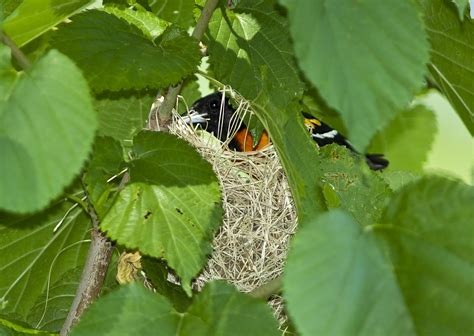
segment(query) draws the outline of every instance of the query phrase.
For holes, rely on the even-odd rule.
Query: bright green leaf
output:
[[[263,335],[282,335],[279,331],[277,322],[273,316],[270,308],[262,299],[261,301],[239,292],[233,286],[222,281],[208,283],[200,293],[196,297],[193,303],[188,310],[189,318],[186,318],[183,324],[183,334],[188,335],[197,335],[200,333],[195,333],[196,324],[191,317],[193,316],[202,321],[207,326],[207,330],[203,330],[201,334],[204,336],[209,335],[218,336]]]
[[[68,17],[80,11],[93,1],[89,0],[77,0],[73,1],[67,0],[53,0],[49,1],[41,0],[24,0],[21,4],[2,24],[3,29],[18,46],[22,46],[50,29],[61,22]]]
[[[52,336],[57,335],[45,331],[34,329],[28,326],[23,323],[19,323],[15,321],[8,320],[0,317],[0,336],[22,336],[33,335]]]
[[[95,99],[94,106],[99,116],[99,127],[98,131],[99,135],[108,136],[120,141],[124,144],[130,145],[133,137],[147,125],[148,117],[154,99],[154,95],[148,92],[142,92],[126,93],[120,92],[120,94],[107,94],[101,95]]]
[[[121,191],[113,206],[104,219],[101,226],[111,238],[131,249],[138,249],[143,253],[158,258],[163,257],[181,278],[183,287],[190,294],[189,283],[207,262],[207,256],[212,250],[211,246],[212,238],[221,221],[222,213],[219,184],[210,164],[201,157],[196,150],[184,141],[170,134],[153,132],[141,132],[134,138],[134,154],[136,158],[130,164],[131,184]]]
[[[149,5],[154,13],[159,17],[167,21],[175,23],[183,28],[187,28],[194,23],[193,12],[195,1],[193,0],[148,0]]]
[[[444,94],[445,94],[472,135],[474,135],[474,26],[474,20],[466,18],[463,23],[459,21],[454,10],[447,0],[418,0],[422,7],[424,12],[424,17],[431,44],[431,62],[429,66],[429,70]]]
[[[88,242],[90,226],[89,220],[79,209],[74,209],[68,213],[67,210],[73,205],[67,201],[35,215],[21,216],[8,215],[4,213],[0,214],[0,274],[0,305],[6,305],[2,313],[13,312],[24,318],[29,315],[34,307],[47,315],[50,310],[57,306],[52,295],[47,304],[40,307],[39,299],[49,291],[53,291],[56,294],[60,293],[70,295],[67,299],[70,307],[73,299],[71,290],[52,288],[67,272],[83,265],[88,246]],[[33,325],[40,323],[42,314],[29,317],[29,322]],[[62,223],[54,233],[55,228],[62,220]],[[78,278],[81,273],[77,273]]]
[[[170,30],[161,35],[157,40],[153,41],[147,38],[140,29],[115,16],[102,11],[94,10],[73,17],[72,22],[60,26],[58,32],[54,34],[52,44],[71,58],[80,66],[93,89],[97,91],[109,90],[114,91],[129,89],[157,88],[176,83],[186,76],[195,71],[200,60],[200,54],[197,41],[190,37],[184,31]]]
[[[43,208],[68,185],[79,171],[91,148],[97,123],[87,85],[79,70],[67,57],[53,50],[48,53],[36,63],[26,72],[19,72],[12,78],[13,69],[2,61],[1,78],[11,84],[6,94],[0,94],[0,151],[2,155],[0,182],[0,208],[18,212],[28,212]],[[0,46],[2,52],[6,49]]]
[[[382,173],[382,176],[387,183],[394,192],[407,184],[416,180],[422,176],[415,174],[411,172],[403,171],[390,171]]]
[[[211,69],[217,79],[231,86],[248,99],[254,99],[265,86],[263,82],[270,83],[287,94],[296,97],[302,95],[303,85],[298,75],[298,71],[293,59],[286,21],[273,7],[270,2],[261,0],[256,1],[250,0],[242,0],[234,10],[220,9],[215,11],[209,24],[210,40],[208,53]]]
[[[414,327],[389,262],[379,248],[372,231],[366,230],[345,213],[339,210],[333,210],[318,217],[300,229],[292,242],[284,277],[284,294],[290,316],[301,335],[415,335]]]
[[[360,224],[366,226],[379,221],[386,204],[391,195],[389,187],[380,174],[369,170],[364,159],[359,155],[353,153],[343,146],[335,145],[328,145],[320,148],[320,164],[322,172],[322,181],[327,185],[331,187],[330,189],[335,192],[340,203],[340,207],[350,212],[356,221]],[[328,190],[326,187],[324,195],[327,195]],[[330,199],[326,198],[326,202],[329,203]]]
[[[474,213],[474,187],[458,182],[439,177],[427,177],[402,187],[392,200],[387,208],[381,225],[377,226],[377,232],[387,241],[393,262],[393,269],[398,279],[404,299],[420,335],[468,335],[474,330],[472,315],[474,304],[474,227],[473,223]]]
[[[383,153],[390,163],[386,171],[402,170],[416,172],[422,172],[424,164],[427,158],[436,134],[437,129],[436,118],[433,112],[422,105],[418,105],[400,113],[382,130],[374,137],[368,152]]]
[[[146,37],[147,36],[150,40],[153,40],[163,33],[170,24],[169,22],[160,19],[155,15],[150,12],[143,10],[137,10],[132,8],[128,8],[122,9],[116,7],[108,6],[104,10],[108,13],[112,14],[120,18],[125,20],[129,23],[134,25],[140,29]]]
[[[231,285],[221,282],[213,282],[206,285],[202,292],[198,294],[187,312],[179,313],[174,310],[170,302],[164,297],[148,290],[137,284],[128,285],[99,299],[85,313],[77,325],[72,331],[71,336],[92,335],[90,334],[122,336],[135,334],[140,335],[189,335],[198,336],[279,335],[277,323],[266,303],[239,292]]]
[[[310,81],[318,88],[321,95],[329,104],[340,112],[348,130],[348,136],[355,147],[362,151],[368,144],[372,136],[392,119],[400,109],[406,107],[413,95],[421,86],[426,69],[425,65],[428,61],[428,44],[421,20],[415,6],[411,0],[375,0],[359,1],[347,0],[313,1],[280,0],[287,8],[290,21],[290,29],[297,58],[301,67]]]

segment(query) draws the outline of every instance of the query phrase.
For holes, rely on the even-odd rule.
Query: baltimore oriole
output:
[[[241,151],[252,151],[262,149],[270,144],[270,139],[266,131],[264,131],[255,146],[252,137],[245,124],[241,122],[237,115],[235,110],[230,103],[228,96],[223,100],[222,93],[216,92],[197,100],[192,106],[187,116],[184,116],[184,121],[189,124],[199,125],[205,130],[211,133],[223,142],[228,140],[229,136],[233,136],[228,145],[230,149]],[[314,141],[321,147],[329,144],[334,143],[347,147],[353,152],[358,153],[344,136],[336,130],[310,114],[302,113],[304,118],[305,125]],[[380,170],[386,168],[389,163],[383,156],[383,154],[365,154],[366,160],[369,167],[374,170]],[[225,105],[221,108],[222,101]],[[235,132],[236,127],[238,127],[237,131]]]

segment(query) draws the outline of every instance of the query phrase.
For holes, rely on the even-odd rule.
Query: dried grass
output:
[[[195,282],[195,288],[200,289],[209,280],[224,279],[232,283],[241,291],[248,292],[273,279],[282,273],[287,253],[289,240],[296,229],[296,215],[294,205],[285,174],[272,145],[261,151],[245,153],[228,150],[227,144],[223,144],[206,132],[198,131],[187,125],[176,114],[170,132],[190,142],[212,166],[220,181],[222,192],[224,212],[224,221],[213,241],[214,250],[206,267]],[[284,320],[281,300],[273,300],[271,305],[280,321]],[[241,115],[250,112],[246,103],[242,102],[237,110]],[[235,131],[240,125],[234,125]]]

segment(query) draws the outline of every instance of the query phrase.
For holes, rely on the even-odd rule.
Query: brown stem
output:
[[[281,275],[276,278],[256,288],[250,292],[249,291],[249,295],[250,295],[257,298],[267,299],[274,294],[276,294],[281,291],[282,287],[282,277]]]
[[[21,68],[25,70],[31,67],[31,63],[28,59],[24,54],[8,36],[1,30],[0,31],[0,41],[11,49],[11,52],[13,56],[17,61]]]
[[[99,297],[107,272],[113,250],[113,245],[99,229],[99,220],[96,212],[88,197],[88,207],[87,211],[91,217],[92,223],[91,242],[79,285],[76,291],[75,296],[67,317],[60,332],[60,336],[65,336],[69,334],[71,329],[89,305]]]
[[[174,106],[175,106],[177,97],[182,87],[182,83],[177,84],[179,85],[174,86],[170,86],[158,110],[158,119],[159,125],[161,130],[167,131],[169,126],[171,122],[171,113]],[[201,40],[206,30],[211,17],[214,10],[218,4],[219,0],[208,0],[201,11],[201,15],[193,31],[192,36],[199,41]]]

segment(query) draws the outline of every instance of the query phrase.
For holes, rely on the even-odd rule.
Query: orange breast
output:
[[[245,128],[236,133],[234,137],[235,142],[238,144],[240,150],[245,152],[252,151],[261,150],[270,144],[270,140],[267,132],[263,131],[258,143],[254,148],[253,145],[253,140],[251,135],[249,131]]]

